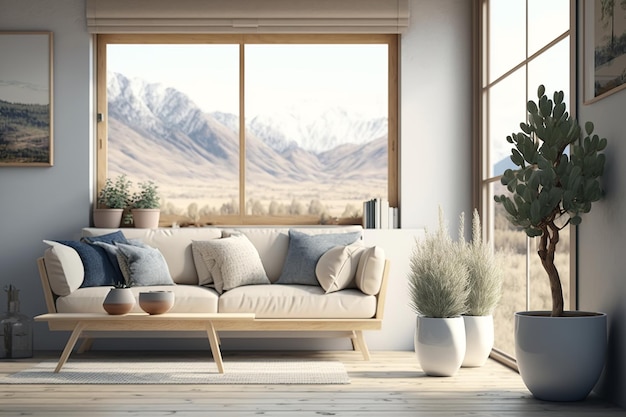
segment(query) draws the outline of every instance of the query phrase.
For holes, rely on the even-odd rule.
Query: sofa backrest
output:
[[[257,226],[232,226],[145,229],[125,228],[121,229],[127,239],[139,239],[143,242],[158,249],[163,254],[173,279],[178,284],[198,284],[198,277],[193,259],[191,244],[193,240],[207,240],[221,238],[223,234],[236,232],[244,234],[250,240],[257,250],[269,279],[273,282],[277,280],[281,273],[286,257],[289,245],[289,229],[295,230],[309,234],[332,233],[343,233],[361,231],[363,227],[356,225],[346,226],[299,226],[295,227]],[[83,236],[97,236],[113,232],[119,229],[85,228],[82,231]]]

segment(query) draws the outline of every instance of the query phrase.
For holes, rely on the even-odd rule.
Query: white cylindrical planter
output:
[[[521,377],[529,390],[536,398],[551,401],[577,401],[586,398],[597,382],[604,366],[607,346],[607,318],[605,313],[567,312],[565,317],[550,317],[550,312],[541,311],[515,313],[515,345],[517,362]]]
[[[489,315],[487,316],[463,316],[466,336],[466,351],[464,359],[462,363],[462,367],[479,367],[485,364],[493,347],[494,341],[494,332],[493,317]]]
[[[417,316],[416,322],[415,345],[415,351],[422,370],[428,375],[433,376],[451,376],[455,374],[460,367],[465,355],[466,342],[464,322],[462,317],[448,318],[434,318]]]

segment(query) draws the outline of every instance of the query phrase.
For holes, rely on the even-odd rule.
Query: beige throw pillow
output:
[[[364,293],[370,295],[375,295],[380,291],[385,263],[385,256],[384,251],[381,247],[375,246],[366,249],[361,256],[358,265],[355,279],[357,287]]]
[[[343,246],[337,246],[327,251],[322,255],[317,263],[315,272],[318,281],[321,287],[325,290],[327,294],[347,288],[354,284],[354,280],[360,257],[363,252],[366,248],[359,242],[351,245]]]
[[[270,284],[262,264],[259,254],[254,246],[245,235],[232,235],[234,236],[206,241],[195,241],[194,243],[212,277],[215,290],[219,293],[244,285]]]

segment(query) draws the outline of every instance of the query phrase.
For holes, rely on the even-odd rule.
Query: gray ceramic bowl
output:
[[[147,292],[139,292],[139,305],[147,314],[161,314],[165,313],[171,309],[174,303],[174,293],[170,291],[151,291]]]

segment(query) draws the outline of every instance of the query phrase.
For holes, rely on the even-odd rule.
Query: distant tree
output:
[[[286,210],[284,205],[274,200],[272,200],[269,205],[269,215],[274,216],[284,215],[286,214]]]
[[[295,199],[292,199],[291,205],[289,206],[288,213],[291,215],[301,215],[305,214],[305,208],[303,204]]]
[[[248,202],[248,206],[252,215],[266,215],[267,213],[261,201],[259,200],[250,199]]]
[[[188,216],[191,220],[196,221],[198,221],[200,216],[199,217],[199,213],[198,204],[195,202],[191,203],[190,203],[187,209]]]
[[[352,204],[351,203],[347,203],[345,207],[344,211],[341,216],[343,218],[348,218],[359,217],[363,214],[361,214],[361,209],[360,209],[356,207]]]
[[[238,212],[238,203],[234,198],[229,202],[223,203],[220,209],[220,214],[222,215],[237,214]]]
[[[318,199],[313,199],[315,200],[311,200],[308,210],[309,215],[321,215],[327,212],[327,209],[323,203]]]

